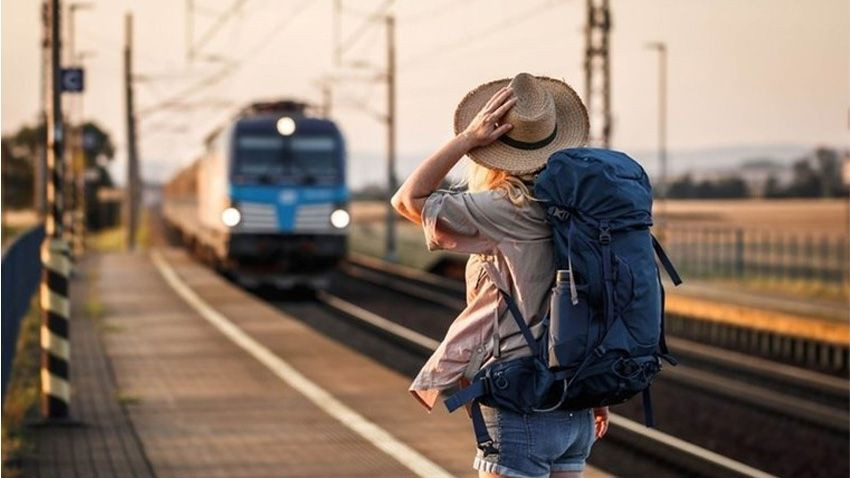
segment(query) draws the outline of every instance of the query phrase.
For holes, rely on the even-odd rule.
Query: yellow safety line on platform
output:
[[[667,313],[702,320],[713,321],[760,330],[767,332],[842,345],[850,345],[850,324],[832,322],[813,317],[807,317],[730,304],[721,304],[713,301],[681,296],[670,293],[666,296],[665,307]]]
[[[290,386],[295,389],[324,411],[420,477],[451,477],[451,474],[377,425],[338,400],[328,392],[296,370],[292,366],[255,340],[235,325],[225,316],[213,308],[197,295],[176,273],[156,249],[150,253],[154,264],[170,287],[200,315],[237,345],[247,352]]]

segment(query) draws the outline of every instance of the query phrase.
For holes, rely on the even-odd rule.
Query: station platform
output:
[[[763,291],[743,290],[733,282],[723,283],[687,278],[687,287],[676,288],[667,280],[664,285],[670,294],[747,307],[791,315],[817,320],[829,321],[846,324],[850,319],[850,297],[842,301],[824,298],[798,297],[784,293]]]
[[[81,426],[37,429],[36,449],[25,467],[26,476],[151,476],[170,477],[351,476],[374,477],[428,476],[478,476],[471,466],[475,448],[469,420],[462,412],[450,415],[438,406],[430,415],[406,392],[410,379],[318,333],[307,325],[240,289],[176,249],[160,248],[151,253],[89,254],[72,284],[78,306],[72,320],[72,413]],[[608,476],[589,467],[585,477]]]

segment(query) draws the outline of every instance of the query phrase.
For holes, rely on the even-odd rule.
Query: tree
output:
[[[789,197],[833,197],[844,196],[848,194],[847,186],[843,184],[840,172],[841,162],[838,152],[833,149],[820,147],[816,149],[811,155],[801,158],[792,165],[792,178],[790,183],[785,189],[784,194]]]
[[[749,197],[750,193],[749,188],[746,182],[743,178],[736,176],[731,176],[718,179],[714,184],[714,197],[719,198],[744,198]]]
[[[115,148],[108,133],[103,130],[96,124],[92,122],[87,122],[83,124],[83,145],[86,161],[86,168],[98,166],[98,160],[108,162],[114,159]]]
[[[3,207],[15,209],[34,207],[34,185],[35,179],[34,164],[41,155],[41,149],[46,141],[44,125],[34,127],[24,126],[15,133],[2,137],[2,199]]]
[[[668,192],[668,197],[673,198],[693,198],[695,195],[695,185],[692,176],[688,173],[672,182],[669,187]]]
[[[816,163],[819,177],[821,181],[820,190],[822,196],[827,197],[834,197],[847,194],[847,189],[842,180],[842,164],[837,150],[820,147],[814,153],[814,162]]]
[[[770,174],[767,178],[765,183],[764,190],[764,197],[772,199],[784,197],[785,191],[779,183],[779,181],[775,174]]]
[[[46,132],[43,123],[35,126],[25,125],[13,134],[2,137],[2,202],[4,207],[15,208],[34,207],[35,165],[41,159],[42,149],[46,143]],[[97,189],[103,186],[111,187],[113,183],[107,167],[110,161],[114,159],[115,148],[108,133],[92,122],[85,122],[83,128],[85,165],[87,170],[94,170],[88,176],[92,178],[86,182],[87,215],[99,217],[97,195]]]

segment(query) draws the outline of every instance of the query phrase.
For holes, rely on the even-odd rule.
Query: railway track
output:
[[[772,475],[661,432],[646,427],[628,418],[612,413],[609,443],[613,440],[622,451],[607,450],[609,454],[614,453],[614,463],[618,454],[642,454],[652,457],[653,464],[640,464],[650,476],[664,476],[669,473],[673,476],[734,476],[767,477]],[[400,346],[413,346],[424,352],[430,353],[439,345],[439,341],[403,326],[328,292],[319,292],[316,297],[321,303],[335,311],[368,325],[396,340]]]
[[[685,364],[675,367],[668,367],[667,378],[708,390],[721,396],[731,398],[840,432],[850,432],[850,417],[847,412],[850,401],[850,382],[844,379],[723,349],[676,337],[668,337],[668,344],[677,356],[683,359]],[[370,258],[356,257],[343,266],[343,271],[347,276],[361,280],[443,306],[455,314],[465,306],[462,284],[435,276]]]
[[[667,369],[653,388],[662,432],[733,458],[779,475],[846,476],[848,465],[835,457],[847,456],[847,422],[847,387],[835,378],[671,337],[674,350],[686,365]],[[348,325],[380,336],[374,357],[383,361],[381,348],[391,341],[396,349],[389,363],[404,372],[413,374],[464,302],[457,282],[393,266],[377,270],[372,263],[355,260],[344,267],[333,295],[319,294],[321,305],[339,320],[356,321],[359,325]],[[639,421],[642,415],[637,402],[630,402],[616,409],[624,418]],[[617,457],[613,462],[624,462],[622,455],[627,454],[622,445],[612,452],[603,447],[593,455],[604,463],[609,455]],[[414,358],[399,359],[405,349]],[[341,339],[350,339],[354,332],[350,331]],[[637,438],[624,438],[626,446]],[[640,461],[635,459],[626,474]],[[618,441],[614,432],[609,443]],[[807,444],[801,454],[799,443]],[[653,474],[666,472],[653,468]],[[373,319],[364,322],[362,316]]]

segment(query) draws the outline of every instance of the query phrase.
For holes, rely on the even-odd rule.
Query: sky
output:
[[[383,22],[368,21],[368,15],[385,4],[385,0],[342,0],[341,40],[363,33],[343,46],[342,63],[361,67],[335,67],[333,59],[333,0],[194,0],[193,37],[196,44],[221,17],[221,25],[200,48],[196,61],[187,62],[187,3],[173,0],[100,0],[76,12],[76,48],[87,71],[87,89],[82,98],[84,115],[110,131],[118,148],[113,172],[123,176],[126,153],[122,60],[124,13],[134,13],[136,90],[142,175],[151,180],[164,180],[196,157],[205,134],[231,117],[238,106],[260,99],[293,97],[320,102],[319,79],[335,75],[333,113],[344,133],[351,157],[349,179],[354,186],[385,181],[386,125],[379,119],[386,109],[386,87],[380,76],[386,61],[386,33]],[[671,167],[735,155],[764,156],[794,155],[818,145],[850,149],[850,0],[612,0],[611,65],[613,125],[612,147],[633,153],[651,171],[656,166],[658,102],[658,55],[646,47],[647,42],[664,41],[668,49],[668,139]],[[396,0],[390,8],[396,18],[398,172],[402,178],[451,136],[454,107],[467,91],[484,82],[525,72],[564,79],[583,95],[583,74],[585,2],[580,0],[465,0]],[[40,38],[39,2],[35,0],[2,0],[2,132],[6,134],[36,119],[39,106]],[[181,108],[150,109],[184,91]]]

